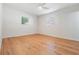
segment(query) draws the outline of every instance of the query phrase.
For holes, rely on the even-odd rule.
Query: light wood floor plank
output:
[[[1,52],[2,55],[79,55],[79,42],[77,41],[70,40],[58,38],[45,35],[37,34],[35,35],[30,35],[17,37],[7,38],[3,39],[2,47]]]

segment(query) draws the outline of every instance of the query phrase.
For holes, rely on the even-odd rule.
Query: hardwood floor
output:
[[[74,41],[70,40],[62,39],[54,37],[52,37],[44,35],[37,34],[35,35],[31,35],[16,37],[3,39],[2,47],[1,52],[2,55],[79,55],[79,42],[78,41]]]
[[[0,56],[1,54],[1,48],[0,50]]]

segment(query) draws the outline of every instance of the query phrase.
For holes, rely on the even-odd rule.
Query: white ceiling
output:
[[[48,9],[39,9],[38,6],[42,3],[6,3],[3,5],[7,6],[20,10],[26,12],[36,15],[47,14],[45,13],[53,12],[59,9],[69,6],[73,5],[75,3],[47,3],[43,6],[50,8]]]

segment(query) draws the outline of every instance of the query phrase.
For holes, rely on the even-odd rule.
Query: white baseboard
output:
[[[2,39],[0,39],[0,49],[2,45]]]
[[[4,38],[15,37],[21,36],[32,35],[37,34],[41,34],[54,37],[65,39],[77,41],[79,41],[79,39],[72,38],[68,37],[66,37],[55,35],[48,34],[40,33],[29,33],[31,34],[21,35],[12,36],[2,37]]]
[[[19,35],[12,36],[2,37],[4,38],[15,37],[23,36],[30,35],[39,34],[37,33],[31,33],[27,34]]]
[[[66,37],[55,35],[48,34],[40,33],[41,34],[54,37],[65,39],[76,41],[79,41],[79,39],[72,38],[68,37]]]

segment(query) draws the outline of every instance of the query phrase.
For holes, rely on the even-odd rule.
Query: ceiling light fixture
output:
[[[46,3],[41,3],[42,4],[39,4],[38,8],[39,10],[46,9],[50,9],[44,5],[46,5]]]
[[[40,6],[37,8],[40,10],[44,9]]]

